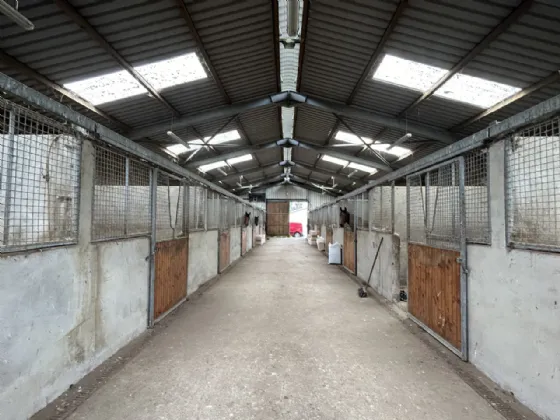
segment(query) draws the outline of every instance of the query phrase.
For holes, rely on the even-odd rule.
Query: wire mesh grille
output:
[[[133,159],[128,158],[129,165],[128,176],[128,185],[126,205],[126,232],[127,236],[151,234],[151,192],[150,190],[152,169],[148,166]]]
[[[184,215],[183,212],[183,201],[184,187],[181,182],[168,174],[159,171],[157,179],[156,224],[156,240],[160,241],[174,238],[184,236],[186,232],[183,226]]]
[[[71,129],[38,113],[0,98],[1,119],[0,124],[1,135],[0,158],[0,251],[36,248],[42,246],[77,242],[78,229],[79,193],[81,142]]]
[[[488,184],[488,154],[486,149],[478,149],[465,155],[465,198],[466,226],[467,240],[473,243],[490,244],[490,232]]]
[[[560,206],[559,202],[560,176],[560,133],[559,129],[560,119],[556,117],[517,133],[506,140],[506,175],[507,240],[509,245],[517,244],[533,248],[557,250],[560,246]]]
[[[207,229],[218,229],[220,222],[220,214],[221,210],[220,203],[220,197],[218,193],[214,191],[208,190],[207,195]]]
[[[369,202],[368,195],[370,195],[366,192],[357,195],[355,203],[356,203],[356,217],[357,229],[364,230],[369,230]]]
[[[408,240],[412,242],[422,243],[426,243],[426,214],[425,193],[425,189],[423,176],[419,175],[414,175],[407,177],[407,224]]]
[[[229,227],[230,221],[229,217],[230,211],[230,206],[228,198],[224,196],[220,196],[219,200],[220,212],[219,221],[219,225],[220,229],[228,229]]]
[[[373,229],[385,232],[392,232],[393,228],[393,194],[394,184],[392,183],[388,183],[390,184],[377,186],[372,189],[371,198],[371,216],[372,222],[371,224]]]
[[[206,188],[199,186],[187,186],[188,190],[189,220],[188,225],[190,231],[201,230],[205,229],[206,205]]]

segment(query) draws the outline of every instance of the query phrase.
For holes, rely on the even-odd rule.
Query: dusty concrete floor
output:
[[[327,419],[504,419],[490,405],[461,380],[433,351],[375,300],[357,298],[357,287],[336,267],[327,265],[325,258],[301,239],[276,239],[253,251],[201,297],[180,310],[166,330],[150,341],[142,351],[71,415],[71,419]]]

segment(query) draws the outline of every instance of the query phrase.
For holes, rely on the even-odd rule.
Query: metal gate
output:
[[[411,318],[423,328],[464,360],[468,359],[467,338],[467,272],[464,167],[464,159],[461,157],[407,177],[407,221],[408,243],[408,305]]]
[[[356,239],[355,230],[346,229],[344,230],[343,253],[343,264],[345,268],[353,274],[356,274]]]

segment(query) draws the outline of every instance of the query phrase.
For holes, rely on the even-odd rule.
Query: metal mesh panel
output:
[[[78,234],[79,180],[81,143],[69,128],[40,114],[0,98],[1,119],[0,124],[1,135],[0,154],[0,251],[20,250],[52,245],[76,243]]]
[[[488,154],[486,149],[479,149],[465,155],[465,189],[466,223],[467,241],[475,243],[490,244],[490,229],[489,212],[488,189]]]
[[[435,246],[446,248],[457,248],[460,243],[459,171],[459,166],[458,162],[454,162],[440,167],[428,173],[429,184],[426,191],[427,197],[426,201],[428,205],[427,210],[427,236],[428,244]]]
[[[151,230],[150,187],[150,178],[151,170],[148,166],[126,157],[115,151],[96,146],[95,151],[95,167],[92,224],[92,240],[104,240],[145,234],[149,234]]]
[[[207,225],[207,229],[218,229],[220,222],[220,211],[221,213],[220,202],[221,202],[220,197],[218,193],[214,191],[208,190],[207,193],[207,219],[208,217]]]
[[[184,235],[185,231],[183,227],[183,193],[184,188],[180,181],[165,173],[159,172],[157,182],[156,239],[158,241],[176,238]]]
[[[373,229],[385,232],[393,232],[393,195],[394,183],[389,183],[389,184],[377,186],[372,189],[371,197],[372,201],[371,206],[371,214],[372,222],[371,224]]]
[[[560,248],[560,203],[559,199],[560,181],[560,136],[559,127],[560,119],[556,117],[517,133],[506,140],[506,175],[507,241],[509,245],[518,245],[536,249],[556,250]]]
[[[206,208],[206,189],[200,186],[188,186],[188,204],[189,208],[188,217],[188,225],[190,231],[203,230],[205,226]]]
[[[426,215],[425,190],[423,176],[417,175],[407,176],[407,226],[408,238],[409,242],[426,243]]]
[[[369,230],[369,206],[368,193],[367,192],[356,195],[356,217],[357,229],[365,230]]]
[[[220,196],[219,203],[220,210],[219,223],[220,229],[228,229],[230,220],[229,219],[229,215],[230,211],[229,206],[229,202],[228,198],[224,196]]]

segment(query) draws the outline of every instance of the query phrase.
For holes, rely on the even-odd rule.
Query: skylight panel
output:
[[[167,146],[166,149],[169,152],[177,156],[190,150],[192,150],[186,147],[182,144],[175,144],[173,145]]]
[[[332,163],[337,164],[343,166],[345,166],[349,164],[349,162],[345,160],[334,157],[327,155],[323,155],[322,158],[322,160]]]
[[[482,108],[488,108],[520,91],[520,88],[465,74],[456,74],[434,92],[434,96],[445,98],[465,103]],[[448,70],[401,58],[387,54],[373,76],[373,79],[398,85],[424,92],[432,86],[442,77],[447,74]]]
[[[178,56],[168,59],[146,64],[141,66],[135,67],[135,70],[142,75],[151,86],[158,91],[173,86],[183,84],[193,81],[203,79],[207,77],[206,73],[200,61],[195,53],[191,53]]]
[[[243,162],[249,161],[253,158],[251,154],[247,154],[242,156],[229,159],[227,161],[228,164],[232,165]]]
[[[364,165],[353,162],[351,162],[348,166],[348,167],[353,169],[357,169],[361,171],[366,172],[370,174],[373,174],[377,172],[377,169]]]
[[[205,165],[199,166],[198,169],[203,172],[207,172],[211,170],[219,168],[225,166],[227,166],[227,163],[224,161],[217,161],[219,162],[215,162]]]
[[[398,85],[421,91],[427,90],[444,75],[447,73],[447,70],[436,67],[386,54],[374,75],[373,79]]]
[[[363,145],[365,141],[365,143],[370,144],[374,142],[371,138],[363,137],[362,138],[364,142],[362,142],[358,136],[351,133],[342,131],[338,131],[335,137],[336,140],[344,141],[344,142]]]
[[[385,153],[394,155],[402,159],[403,158],[408,156],[413,153],[412,152],[411,150],[403,147],[397,146],[390,148],[392,146],[389,144],[385,144],[377,143],[372,145],[373,150],[374,149]]]
[[[481,78],[464,74],[456,74],[434,93],[434,95],[474,105],[483,108],[488,108],[514,94],[522,89],[516,87],[491,81]]]
[[[204,138],[204,141],[209,143],[207,144],[220,144],[231,141],[237,140],[241,138],[238,131],[236,130],[231,130],[231,131],[220,133],[215,136],[212,140],[208,142],[208,141],[211,137],[212,136],[208,136]],[[198,140],[198,141],[200,145],[200,141]]]
[[[94,105],[97,105],[147,93],[147,90],[126,71],[119,71],[99,76],[93,77],[78,81],[64,84],[64,87],[74,92]]]
[[[129,72],[124,70],[64,84],[64,87],[74,92],[94,105],[98,105],[134,96],[148,93],[147,89],[142,86]],[[202,79],[207,77],[202,64],[195,53],[191,53],[135,67],[134,68],[157,91],[173,86],[183,84],[196,80]]]

